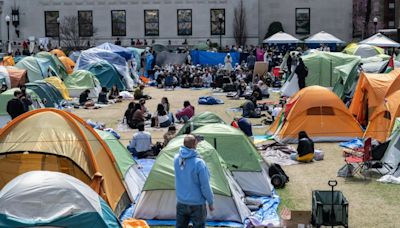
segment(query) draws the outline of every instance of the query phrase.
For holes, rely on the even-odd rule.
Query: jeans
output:
[[[179,118],[176,119],[179,121],[184,121],[182,122],[187,123],[190,118],[187,116],[183,116]]]
[[[207,212],[207,208],[205,204],[203,205],[189,205],[178,203],[177,202],[176,211],[177,209],[176,218],[176,228],[187,228],[189,224],[190,220],[193,224],[193,228],[204,228],[206,224]]]

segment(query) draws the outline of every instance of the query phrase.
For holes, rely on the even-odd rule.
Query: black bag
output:
[[[269,175],[271,179],[271,184],[276,188],[283,188],[288,181],[289,183],[289,178],[284,171],[280,165],[273,163],[269,168]]]

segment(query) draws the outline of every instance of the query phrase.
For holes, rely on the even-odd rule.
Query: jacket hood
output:
[[[179,153],[179,157],[183,159],[187,159],[195,157],[197,157],[198,154],[197,153],[194,149],[191,149],[184,146],[183,145],[180,149]]]

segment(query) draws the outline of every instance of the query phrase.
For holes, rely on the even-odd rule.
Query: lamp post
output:
[[[377,33],[377,29],[378,19],[379,18],[375,17],[374,16],[373,21],[375,33],[376,34]]]
[[[8,14],[5,18],[5,19],[7,26],[7,40],[9,44],[10,41],[10,27],[9,29],[10,25],[10,21],[11,19],[9,15]]]
[[[58,29],[58,48],[61,48],[61,42],[60,35],[61,37],[60,30],[60,19],[58,16],[57,18],[56,21],[57,19]]]
[[[224,20],[222,13],[221,12],[218,16],[219,26],[219,33],[220,37],[219,37],[220,39],[219,43],[220,51],[222,50],[222,24]]]

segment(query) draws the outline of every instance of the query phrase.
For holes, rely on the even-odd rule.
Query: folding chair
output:
[[[362,156],[356,154],[352,154],[346,157],[345,161],[347,165],[351,165],[355,168],[352,171],[352,176],[358,175],[364,178],[366,177],[361,173],[366,170],[367,164],[370,161],[371,157],[371,148],[372,140],[373,139],[369,138],[365,141],[364,146],[364,150],[362,154]]]

